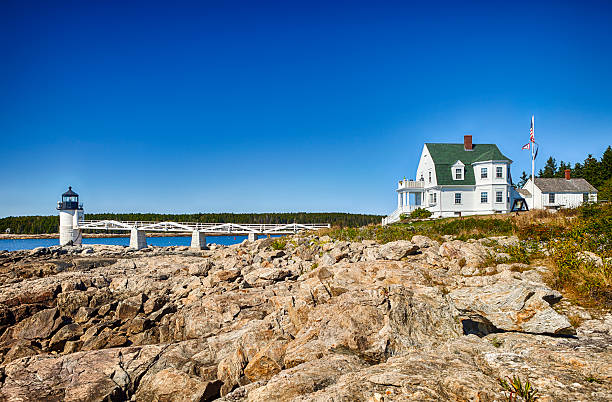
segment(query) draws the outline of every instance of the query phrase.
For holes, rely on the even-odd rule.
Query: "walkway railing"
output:
[[[300,224],[296,223],[286,224],[245,224],[223,223],[176,222],[128,221],[104,220],[83,220],[78,222],[78,226],[74,229],[107,230],[130,230],[135,229],[145,231],[178,232],[190,232],[197,231],[208,235],[212,235],[216,234],[220,235],[271,234],[292,234],[300,232],[330,228],[330,224]]]

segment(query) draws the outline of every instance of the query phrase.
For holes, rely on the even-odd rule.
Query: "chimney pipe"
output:
[[[472,135],[464,135],[464,148],[467,152],[467,150],[471,150],[473,149],[472,140]]]
[[[571,176],[570,172],[572,171],[570,169],[566,169],[565,172],[565,178],[566,180],[570,180]]]

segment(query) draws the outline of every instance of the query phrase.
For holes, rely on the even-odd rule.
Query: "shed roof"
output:
[[[582,178],[574,178],[567,180],[564,178],[535,178],[535,185],[544,193],[583,193],[587,192],[592,193],[596,193],[597,189],[591,185],[588,181]]]
[[[524,197],[531,197],[531,193],[526,189],[518,188],[517,190],[520,195]]]
[[[436,176],[438,185],[475,185],[474,171],[471,165],[476,162],[481,162],[493,160],[500,160],[512,162],[509,158],[502,154],[496,144],[474,144],[472,150],[466,151],[463,143],[458,144],[450,143],[425,143],[436,167]],[[451,168],[459,159],[465,165],[464,176],[464,180],[453,180]]]

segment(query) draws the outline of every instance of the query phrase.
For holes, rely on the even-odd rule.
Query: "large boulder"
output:
[[[455,306],[461,313],[464,320],[464,328],[467,332],[486,333],[498,330],[509,331],[516,331],[541,334],[575,335],[576,331],[571,325],[566,317],[556,312],[551,305],[561,300],[561,294],[541,284],[535,284],[508,277],[502,277],[497,282],[486,286],[463,287],[450,292],[448,296]]]
[[[379,251],[381,257],[387,260],[393,260],[397,261],[409,255],[416,254],[419,249],[417,245],[409,241],[403,240],[400,240],[388,243],[380,246]]]
[[[191,401],[196,402],[212,400],[219,396],[222,381],[203,381],[197,377],[178,370],[174,368],[168,368],[160,371],[153,376],[147,378],[141,383],[135,396],[135,400],[152,401]]]
[[[62,323],[62,319],[59,316],[59,311],[55,308],[54,308],[41,311],[22,321],[14,326],[13,336],[18,339],[44,339],[48,338],[59,328]]]

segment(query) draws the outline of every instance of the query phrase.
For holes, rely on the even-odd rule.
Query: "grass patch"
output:
[[[438,241],[443,241],[443,236],[450,235],[460,240],[477,239],[494,236],[507,236],[513,234],[513,227],[510,219],[474,217],[468,218],[448,218],[429,221],[423,221],[395,224],[386,226],[372,225],[359,228],[334,228],[327,231],[322,231],[321,235],[326,234],[335,239],[346,241],[374,240],[382,244],[398,240],[409,240],[415,235],[423,235]]]

